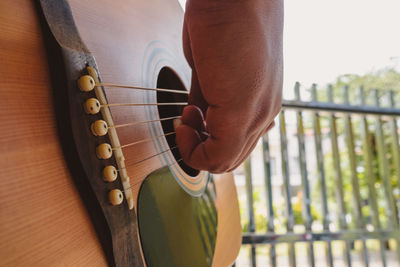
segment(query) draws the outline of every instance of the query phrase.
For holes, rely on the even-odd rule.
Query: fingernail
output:
[[[176,129],[176,128],[180,126],[182,123],[181,119],[174,119],[173,123],[174,127],[175,131]]]

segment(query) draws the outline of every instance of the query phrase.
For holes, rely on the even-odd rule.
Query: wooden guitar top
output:
[[[0,88],[1,92],[0,103],[1,113],[0,158],[3,185],[0,190],[0,266],[104,266],[111,263],[105,255],[104,241],[93,228],[93,215],[86,202],[86,208],[78,192],[79,184],[71,171],[71,163],[65,155],[65,144],[60,137],[63,122],[54,115],[57,108],[54,79],[49,68],[49,49],[43,38],[43,23],[40,19],[40,6],[36,1],[0,1]],[[82,1],[74,0],[69,2],[75,22],[84,43],[95,58],[102,81],[109,83],[157,87],[160,71],[167,66],[179,79],[183,88],[190,88],[190,70],[182,54],[181,33],[183,15],[178,2],[157,0],[149,1]],[[218,232],[214,251],[213,266],[226,266],[232,263],[240,247],[241,237],[237,200],[232,176],[215,177],[216,198],[215,203],[218,214]],[[175,155],[169,153],[164,157],[154,156],[169,145],[163,138],[161,142],[145,142],[123,149],[127,169],[134,198],[135,214],[140,187],[148,175],[176,161]],[[133,107],[111,107],[114,124],[121,124],[158,118],[158,108]],[[109,103],[132,103],[157,102],[157,93],[103,87]],[[120,143],[127,144],[148,138],[156,140],[157,133],[164,131],[159,122],[153,127],[144,124],[136,127],[123,127],[117,131]],[[192,178],[176,164],[170,168],[178,183],[190,194],[200,195],[205,185],[199,182],[206,174],[201,174]],[[140,246],[140,236],[137,234],[134,247],[137,267],[145,263]]]

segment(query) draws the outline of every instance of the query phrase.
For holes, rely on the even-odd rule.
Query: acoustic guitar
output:
[[[236,191],[231,174],[215,175],[190,168],[182,160],[175,142],[173,120],[179,116],[187,102],[190,85],[191,71],[184,58],[181,46],[182,10],[177,0],[99,0],[93,1],[37,0],[1,0],[0,5],[0,158],[1,174],[0,201],[0,266],[228,266],[233,263],[241,245],[241,231]]]

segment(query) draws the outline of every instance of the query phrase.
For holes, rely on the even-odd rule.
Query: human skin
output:
[[[183,45],[185,56],[192,69],[192,77],[189,104],[184,110],[180,120],[175,121],[176,141],[181,155],[185,163],[198,170],[207,170],[214,173],[221,173],[233,170],[245,160],[254,148],[259,138],[274,126],[273,120],[281,109],[281,100],[283,64],[282,47],[283,21],[283,0],[187,0],[183,31]]]

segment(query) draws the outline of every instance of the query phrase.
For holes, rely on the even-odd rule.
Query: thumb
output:
[[[200,136],[202,140],[204,140],[208,137],[208,133],[206,131],[206,127],[202,110],[198,107],[194,105],[189,105],[184,108],[184,109],[182,113],[181,120],[181,124],[187,125],[188,126],[192,128],[199,133]]]
[[[200,135],[196,130],[189,126],[184,124],[182,124],[176,128],[176,142],[177,146],[182,158],[185,162],[187,164],[190,166],[189,162],[194,150],[202,141]]]
[[[187,164],[195,148],[206,139],[207,139],[208,135],[206,129],[202,112],[198,107],[191,105],[184,108],[181,119],[176,119],[174,122],[174,126],[176,134],[176,143],[178,147],[180,154]]]

